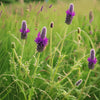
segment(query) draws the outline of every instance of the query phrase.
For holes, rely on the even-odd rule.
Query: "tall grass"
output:
[[[75,9],[76,14],[72,22],[69,26],[64,23],[66,15],[65,11],[67,10],[69,5],[67,2],[63,2],[59,1],[50,8],[49,7],[50,4],[42,3],[41,2],[37,3],[33,2],[29,4],[25,4],[21,5],[20,4],[6,5],[1,4],[0,9],[2,13],[0,17],[0,28],[1,26],[0,33],[0,100],[99,100],[100,96],[100,71],[99,65],[100,55],[100,38],[99,40],[100,35],[100,31],[99,27],[100,27],[99,21],[100,13],[99,15],[100,9],[98,1],[84,0],[84,2],[81,0],[79,1],[74,1]],[[47,26],[47,38],[50,40],[46,48],[43,52],[39,53],[36,50],[36,44],[34,41],[38,33],[38,32],[42,30],[43,26]],[[90,55],[91,48],[94,48],[96,52],[96,56],[98,61],[93,70],[88,69],[88,64],[87,59]],[[27,20],[27,26],[30,30],[30,34],[29,32],[26,41],[21,40],[21,34],[19,31],[21,27],[22,20]],[[89,25],[89,21],[88,16],[91,9],[93,10],[94,15],[94,19],[91,25],[92,27],[93,35],[90,34]],[[81,39],[79,43],[78,36],[79,36],[78,31],[78,27],[80,27],[81,31],[80,35]],[[76,86],[76,82],[82,78],[82,83],[78,86]],[[54,27],[51,31],[50,24],[52,20],[54,23]],[[42,6],[43,4],[43,8],[42,12],[39,12]]]

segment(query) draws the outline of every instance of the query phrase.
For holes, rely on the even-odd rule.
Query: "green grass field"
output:
[[[1,2],[0,11],[0,22],[0,100],[100,100],[100,0],[85,0],[63,1],[59,0],[57,3],[47,2],[49,3],[43,2],[32,2],[28,4],[21,4],[17,3],[6,5]],[[48,44],[43,52],[40,53],[36,51],[37,45],[34,40],[37,36],[38,32],[40,32],[45,25],[47,28],[47,32]],[[72,24],[68,25],[65,22],[66,15],[66,11],[69,7],[70,2],[74,4],[75,15],[72,21]],[[92,48],[95,49],[96,54],[97,62],[92,70],[88,68],[88,62],[87,60],[90,55],[90,51]],[[21,34],[20,32],[22,21],[26,19],[28,29],[30,30],[26,40],[21,39]],[[89,13],[92,9],[94,18],[91,24],[89,22]],[[82,83],[78,86],[76,86],[76,82],[82,78]],[[55,26],[51,29],[50,24],[53,20]],[[77,32],[80,27],[81,32],[79,33]],[[43,6],[43,10],[39,13],[42,6]],[[51,8],[48,7],[52,4]],[[14,49],[12,46],[15,44]],[[91,30],[92,34],[89,34]],[[79,41],[79,36],[81,37]]]

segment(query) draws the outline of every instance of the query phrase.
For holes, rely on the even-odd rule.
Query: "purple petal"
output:
[[[88,61],[92,63],[96,64],[97,60],[96,57],[93,61],[91,58],[88,58]]]
[[[40,37],[40,33],[39,31],[37,36]]]
[[[28,30],[27,28],[26,33],[30,32],[29,28]]]
[[[20,29],[20,32],[22,32],[22,29]]]
[[[69,8],[66,12],[66,13],[71,15],[74,16],[75,16],[75,12],[74,11],[72,12],[69,11]]]

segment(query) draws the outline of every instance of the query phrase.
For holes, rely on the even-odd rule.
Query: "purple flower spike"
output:
[[[88,65],[89,69],[94,69],[94,65],[96,64],[97,60],[95,57],[95,50],[93,49],[91,49],[90,53],[90,57],[88,59],[88,63],[89,61]]]
[[[48,43],[48,39],[46,38],[46,34],[47,30],[46,27],[45,28],[44,26],[40,35],[40,31],[38,34],[36,39],[35,40],[36,44],[37,42],[37,50],[38,52],[42,52],[45,48]]]
[[[52,7],[52,3],[49,7],[50,9]]]
[[[46,27],[43,27],[41,34],[41,38],[44,39],[46,36],[47,31]]]
[[[69,8],[66,12],[67,16],[66,14],[66,18],[65,23],[69,25],[70,24],[72,23],[73,16],[75,16],[74,7],[75,6],[71,3]]]
[[[92,22],[94,18],[93,13],[91,10],[89,13],[89,23],[93,23]]]
[[[22,21],[22,28],[20,29],[21,35],[21,39],[26,39],[27,37],[27,33],[31,31],[28,29],[27,30],[27,26],[26,21]]]
[[[43,7],[43,5],[40,10],[42,13]]]

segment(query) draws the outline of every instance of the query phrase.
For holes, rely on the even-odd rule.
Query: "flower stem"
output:
[[[13,55],[13,62],[15,75],[16,75],[16,69],[14,57],[14,52],[15,48],[12,49]]]
[[[56,69],[53,76],[52,77],[52,81],[53,81],[58,70],[59,66],[62,61],[64,57],[61,57],[61,53],[59,55],[58,63],[56,67]],[[62,52],[64,42],[66,35],[67,30],[68,26],[65,30],[65,31],[63,39],[60,50],[60,52]]]
[[[23,41],[22,48],[21,56],[23,59],[24,48],[25,42],[25,38]]]
[[[63,39],[60,50],[61,53],[63,48],[63,47],[66,36],[66,34],[68,27],[65,29],[65,31]],[[61,56],[61,55],[60,54],[60,56]]]
[[[36,74],[39,62],[40,54],[39,52],[38,55],[35,68],[33,76],[33,84],[34,82],[34,81]]]
[[[53,63],[52,56],[52,29],[51,27],[50,38],[50,63],[51,67],[53,67]]]
[[[89,70],[88,74],[83,87],[80,95],[79,94],[79,99],[77,100],[80,100],[80,98],[82,94],[82,92],[83,92],[88,80],[91,72],[93,70]]]

